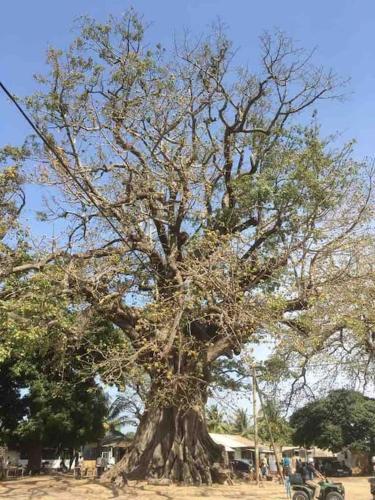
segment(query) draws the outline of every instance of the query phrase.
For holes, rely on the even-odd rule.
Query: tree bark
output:
[[[133,442],[126,451],[122,460],[102,476],[102,481],[114,481],[121,486],[126,483],[126,479],[168,479],[174,482],[182,482],[186,484],[212,484],[212,482],[224,482],[229,476],[227,456],[223,446],[216,444],[209,435],[204,417],[203,409],[199,408],[180,409],[176,407],[151,407],[144,414]]]
[[[39,443],[34,443],[29,446],[28,447],[28,468],[31,472],[32,474],[37,473],[39,473],[41,468],[42,452],[42,445]]]

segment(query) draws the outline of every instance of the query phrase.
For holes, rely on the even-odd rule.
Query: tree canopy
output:
[[[55,284],[67,292],[67,301],[77,296],[84,305],[117,327],[127,340],[92,361],[105,380],[122,382],[146,377],[149,390],[144,414],[132,446],[110,476],[124,470],[138,478],[150,474],[189,482],[212,481],[213,462],[224,461],[222,450],[209,440],[203,414],[208,388],[221,357],[239,353],[246,342],[261,340],[266,333],[293,337],[293,348],[303,355],[306,345],[318,347],[342,331],[351,332],[354,316],[367,332],[372,328],[372,318],[360,316],[357,302],[350,317],[342,317],[329,301],[335,295],[343,311],[348,297],[341,290],[356,290],[369,275],[362,263],[367,257],[372,202],[365,165],[352,159],[352,143],[339,147],[332,137],[322,137],[314,108],[322,101],[341,96],[341,81],[331,72],[313,64],[312,58],[282,33],[261,36],[260,62],[251,69],[235,67],[235,51],[220,25],[198,41],[183,39],[170,51],[148,44],[142,20],[131,10],[124,17],[102,24],[83,18],[80,33],[67,50],[48,50],[49,74],[38,76],[39,91],[24,101],[50,147],[35,140],[29,145],[33,160],[38,159],[38,179],[54,191],[42,219],[64,221],[66,236],[55,249],[22,267],[22,272],[58,265]]]
[[[351,158],[351,144],[340,149],[321,137],[317,124],[295,125],[297,115],[320,99],[337,96],[337,77],[303,60],[302,53],[282,33],[261,38],[262,52],[260,74],[243,71],[235,82],[230,78],[231,44],[220,29],[196,46],[183,42],[171,59],[160,47],[144,48],[142,24],[132,11],[125,19],[102,25],[90,20],[84,21],[81,34],[66,52],[49,50],[50,75],[39,78],[41,91],[27,101],[38,125],[46,131],[64,159],[63,164],[43,148],[38,153],[49,168],[43,172],[48,181],[61,188],[63,200],[45,216],[60,217],[70,221],[69,245],[77,251],[66,269],[70,282],[99,310],[124,330],[136,352],[135,359],[156,378],[162,377],[170,397],[187,382],[181,370],[183,357],[196,358],[197,375],[218,357],[240,349],[244,342],[281,319],[294,329],[299,325],[286,315],[308,309],[311,316],[307,331],[324,329],[326,336],[340,328],[334,317],[325,325],[321,325],[315,311],[332,282],[344,286],[356,270],[350,264],[359,257],[350,242],[359,237],[368,202],[362,167]],[[177,348],[180,352],[180,373],[178,385],[167,360]]]
[[[22,258],[24,249],[24,241],[21,227],[19,223],[19,215],[23,208],[26,202],[25,194],[23,188],[22,162],[25,160],[26,152],[25,148],[15,148],[8,146],[0,148],[0,256],[0,279],[10,273]],[[3,297],[0,291],[0,299]]]
[[[306,446],[316,445],[322,448],[327,448],[334,452],[338,452],[344,448],[371,453],[375,452],[375,399],[367,397],[356,391],[341,389],[332,391],[325,397],[312,402],[298,410],[291,416],[290,422],[294,430],[293,439],[295,444]]]
[[[99,361],[107,350],[121,343],[121,335],[111,324],[99,317],[89,308],[82,308],[82,302],[74,300],[66,290],[61,290],[59,268],[53,265],[40,272],[17,272],[4,279],[2,285],[1,311],[3,318],[0,328],[2,347],[0,359],[0,441],[29,451],[29,465],[32,470],[39,470],[42,448],[73,449],[89,442],[97,441],[104,433],[103,423],[107,410],[104,393],[96,378],[101,373],[93,366],[94,360]],[[25,251],[22,262],[30,263],[30,258]]]

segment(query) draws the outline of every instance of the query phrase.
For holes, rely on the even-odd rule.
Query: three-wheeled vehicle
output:
[[[314,493],[313,489],[303,482],[301,474],[292,474],[290,477],[291,490],[293,495],[291,500],[312,500],[314,497]],[[321,489],[319,500],[345,500],[345,489],[342,483],[334,483],[327,480],[319,482]]]

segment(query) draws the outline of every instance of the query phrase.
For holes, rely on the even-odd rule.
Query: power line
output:
[[[362,362],[357,361],[353,361],[341,362],[337,361],[337,362],[312,363],[307,365],[306,368],[316,368],[320,367],[323,368],[329,366],[339,366],[346,367],[348,366],[361,367],[365,366],[369,363],[366,361],[360,361]]]
[[[28,115],[20,105],[16,99],[0,80],[0,87],[6,95],[13,103],[24,118],[42,141],[47,148],[57,159],[65,171],[73,180],[92,204],[93,204],[102,216],[109,224],[115,232],[130,250],[134,252],[134,256],[139,260],[144,267],[148,267],[146,263],[137,255],[135,251],[124,238],[122,233],[118,230],[116,226],[105,213],[101,207],[96,202],[94,197],[88,191],[78,178],[74,174],[66,163],[61,155],[54,145],[48,140],[44,134]],[[155,273],[160,276],[157,270],[151,269],[149,268],[150,271]]]

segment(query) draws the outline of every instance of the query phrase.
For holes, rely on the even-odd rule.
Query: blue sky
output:
[[[356,159],[373,156],[375,128],[375,67],[373,63],[375,48],[375,0],[330,0],[300,1],[294,0],[271,0],[260,2],[253,0],[135,0],[68,0],[62,1],[40,0],[7,0],[1,4],[0,37],[0,78],[13,93],[22,96],[32,93],[36,89],[32,74],[43,72],[45,68],[45,52],[48,46],[66,47],[73,36],[74,21],[80,16],[87,14],[104,21],[109,14],[120,15],[131,6],[144,15],[145,20],[150,23],[147,39],[151,43],[161,42],[167,48],[186,27],[194,34],[200,34],[219,17],[227,25],[229,35],[238,51],[237,62],[247,64],[250,68],[258,62],[258,37],[265,30],[272,31],[275,27],[285,31],[302,46],[308,49],[317,48],[315,59],[317,63],[332,69],[344,78],[351,77],[345,102],[328,102],[319,108],[319,118],[324,134],[340,133],[340,142],[356,138],[355,155]],[[11,143],[20,143],[31,130],[4,95],[0,95],[0,145]],[[28,187],[29,204],[24,216],[39,234],[45,231],[51,233],[55,229],[35,222],[33,211],[41,208],[42,194],[40,187]]]
[[[76,18],[84,14],[89,14],[99,19],[105,19],[110,13],[121,14],[132,4],[150,23],[149,38],[166,46],[172,41],[173,35],[181,32],[184,27],[189,27],[193,33],[202,33],[212,21],[219,17],[227,24],[229,33],[239,51],[239,59],[250,64],[256,60],[258,35],[264,30],[272,30],[275,26],[284,30],[306,48],[317,47],[316,60],[325,66],[331,67],[342,76],[351,78],[348,99],[343,103],[328,103],[319,114],[325,132],[341,131],[344,138],[357,138],[356,157],[373,156],[373,139],[375,132],[375,68],[374,64],[375,40],[375,0],[337,0],[323,1],[271,0],[260,2],[252,0],[134,0],[66,0],[62,1],[40,0],[12,0],[2,2],[0,33],[1,50],[0,59],[0,77],[16,94],[23,95],[30,93],[35,89],[32,74],[43,71],[45,49],[50,45],[64,47],[72,36],[71,29]],[[0,95],[0,144],[20,141],[29,130],[4,97]]]

